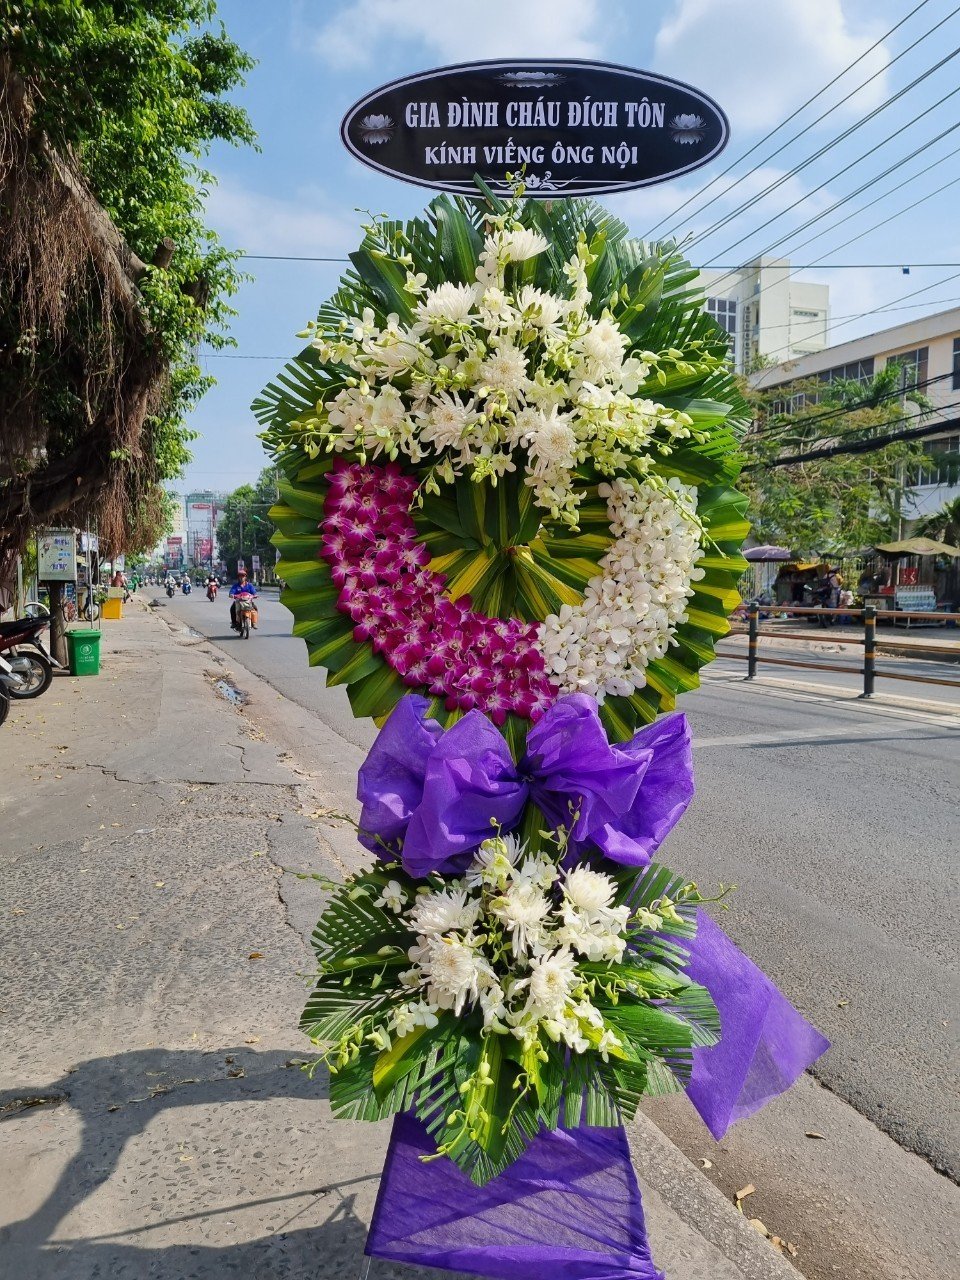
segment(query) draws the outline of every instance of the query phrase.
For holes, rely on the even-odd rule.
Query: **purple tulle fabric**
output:
[[[623,1128],[580,1128],[541,1133],[518,1160],[485,1187],[475,1187],[454,1163],[444,1158],[424,1164],[419,1158],[436,1150],[420,1121],[403,1113],[395,1121],[365,1253],[376,1257],[481,1275],[499,1280],[664,1280],[651,1261],[639,1192]]]
[[[717,1007],[722,1028],[719,1044],[694,1051],[694,1068],[686,1092],[714,1137],[719,1140],[734,1121],[751,1115],[785,1090],[829,1048],[829,1041],[804,1019],[774,984],[701,909],[686,971],[691,979],[707,987]]]
[[[519,1160],[484,1188],[476,1189],[451,1161],[443,1159],[424,1164],[418,1158],[435,1150],[423,1127],[410,1115],[396,1118],[366,1251],[374,1256],[473,1273],[502,1280],[621,1280],[661,1276],[651,1263],[637,1186],[624,1129],[582,1128],[539,1134]],[[830,1045],[702,910],[686,973],[710,990],[720,1013],[722,1038],[718,1046],[694,1049],[694,1068],[687,1094],[717,1140],[735,1120],[749,1116],[786,1090]]]
[[[578,815],[570,837],[572,851],[595,848],[613,861],[644,867],[694,796],[690,732],[684,716],[675,715],[640,730],[630,742],[619,747],[608,743],[594,700],[575,694],[560,698],[529,731],[525,758],[516,766],[503,735],[481,712],[471,711],[444,733],[427,715],[428,701],[416,695],[402,699],[386,721],[359,773],[361,843],[375,852],[402,850],[404,867],[413,876],[462,871],[470,853],[491,833],[491,818],[507,832],[517,825],[527,800],[532,799],[555,827],[569,825],[573,811]]]

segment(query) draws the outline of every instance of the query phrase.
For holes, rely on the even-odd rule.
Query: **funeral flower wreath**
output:
[[[588,201],[502,202],[485,188],[476,201],[435,199],[426,217],[404,224],[374,218],[336,293],[303,335],[309,344],[253,404],[285,479],[273,516],[294,626],[330,683],[345,684],[356,716],[373,716],[384,728],[361,774],[360,838],[378,861],[331,892],[313,939],[320,971],[301,1023],[332,1073],[331,1104],[339,1115],[370,1120],[406,1109],[422,1118],[438,1148],[482,1184],[505,1168],[543,1126],[620,1123],[644,1093],[684,1087],[695,1047],[714,1043],[719,1029],[710,994],[683,973],[700,897],[696,887],[650,860],[692,795],[689,738],[682,717],[655,718],[695,685],[736,602],[745,506],[734,490],[735,445],[746,414],[725,362],[726,341],[690,286],[695,274],[676,251],[629,239],[625,226]]]

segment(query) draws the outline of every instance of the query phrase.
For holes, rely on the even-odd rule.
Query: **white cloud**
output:
[[[661,25],[655,40],[655,67],[660,71],[697,85],[713,95],[727,112],[734,127],[752,133],[765,133],[851,64],[876,41],[888,24],[852,26],[841,0],[687,0],[676,0]],[[882,45],[866,57],[816,104],[816,115],[889,63],[889,55]],[[877,105],[886,95],[886,75],[881,75],[842,108],[857,115]],[[815,117],[812,107],[797,127]]]
[[[317,32],[313,46],[326,63],[336,68],[368,67],[376,62],[381,44],[421,43],[443,59],[451,62],[497,57],[597,57],[601,52],[602,30],[599,0],[350,0]]]
[[[329,195],[314,185],[297,188],[289,200],[253,191],[227,178],[211,190],[207,199],[207,216],[228,245],[253,253],[312,255],[338,255],[355,246],[359,236],[358,219],[331,208]]]

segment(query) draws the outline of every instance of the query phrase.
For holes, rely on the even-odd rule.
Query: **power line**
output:
[[[746,466],[742,471],[768,470],[790,465],[846,454],[857,454],[877,451],[892,443],[923,438],[948,430],[954,424],[950,422],[940,422],[890,433],[883,436],[866,437],[798,454]],[[948,409],[960,407],[960,400],[942,407]],[[911,418],[897,420],[905,422]]]
[[[818,193],[912,127],[920,120],[942,106],[946,101],[960,93],[960,84],[950,92],[857,158],[814,188],[737,240],[718,252],[717,256],[725,255]],[[794,231],[780,236],[770,247],[779,244],[790,235],[797,234],[821,219],[894,170],[960,127],[960,121],[925,142],[907,156],[902,158],[882,173],[871,177],[857,189],[838,200],[826,210],[810,219]],[[691,243],[695,244],[704,237],[695,237]],[[960,54],[960,46],[955,53]]]
[[[926,0],[917,6],[826,85],[770,131],[745,153],[734,161],[703,188],[690,197],[669,215],[662,218],[654,227],[653,232],[665,222],[672,219],[685,208],[700,197],[794,119],[842,78],[860,62],[881,45],[926,4]],[[958,11],[956,10],[916,40],[873,76],[860,84],[850,93],[819,116],[775,151],[754,165],[715,197],[719,198],[726,195],[778,155],[862,89],[875,78],[886,71]],[[709,202],[692,212],[688,217],[695,217],[708,206]]]
[[[901,303],[910,298],[929,291],[960,277],[960,272],[957,272],[892,300],[869,310],[857,314],[849,319],[837,322],[826,326],[825,332],[830,333],[836,328],[845,326],[854,320],[863,319],[869,316],[883,311],[886,306]],[[791,349],[792,345],[788,343],[780,348],[763,354],[774,356]]]
[[[834,230],[850,220],[859,216],[868,209],[890,195],[902,189],[905,182],[910,182],[929,171],[931,163],[942,165],[960,153],[960,146],[934,162],[925,153],[924,164],[919,171],[905,178],[901,178],[895,186],[884,191],[873,199],[855,209],[833,224],[797,245],[793,245],[788,251],[794,253],[812,243],[822,235]]]
[[[861,239],[872,232],[888,224],[904,214],[912,211],[927,201],[960,182],[960,175],[958,177],[942,185],[933,191],[905,206],[891,215],[824,253],[817,262],[821,262],[826,258]]]
[[[768,419],[762,433],[763,438],[769,440],[782,440],[795,432],[804,431],[812,426],[818,426],[825,422],[829,423],[865,409],[873,409],[890,400],[900,398],[908,390],[921,391],[932,384],[953,377],[952,371],[909,388],[898,387],[892,391],[859,404],[845,404],[819,414],[770,423]],[[757,389],[765,391],[787,393],[790,383]],[[936,406],[933,411],[939,413],[943,410]],[[893,424],[878,424],[884,426]],[[811,390],[810,394],[817,394]],[[891,363],[896,363],[895,358]]]
[[[854,269],[890,269],[894,270],[953,267],[960,267],[960,262],[918,262],[904,259],[896,262],[870,262],[835,264],[829,270]],[[261,255],[237,251],[238,256],[248,260],[303,262],[326,262],[349,263],[349,257],[333,257],[298,255]],[[709,269],[727,271],[742,270],[744,263],[734,264],[713,264]],[[809,269],[818,263],[794,264],[791,269],[795,271]],[[926,143],[923,149],[934,143]]]
[[[884,219],[822,254],[820,258],[802,268],[791,268],[791,272],[801,269],[810,269],[823,263],[825,259],[863,238],[867,235],[906,213],[911,212],[925,202],[960,182],[960,176],[942,185],[926,195],[899,210],[895,213]],[[892,193],[888,190],[884,195],[874,199],[834,225],[838,226],[863,212],[877,202]],[[751,297],[750,301],[755,302],[767,292],[782,282],[774,279]],[[803,242],[798,248],[802,248],[816,240],[818,236],[814,236]],[[715,290],[719,282],[726,277],[722,276],[717,280],[712,281],[710,286]],[[960,148],[956,148],[954,152],[943,158],[939,163],[960,152]],[[857,319],[860,313],[854,313],[845,319]],[[772,327],[792,328],[792,324]],[[844,318],[835,317],[834,322]]]
[[[805,324],[812,325],[818,322],[812,319],[807,321],[793,321],[764,326],[766,332],[778,329],[790,329],[796,327],[801,327]],[[891,312],[930,306],[928,302],[908,304],[904,306],[883,306],[882,312]],[[862,313],[848,313],[847,315],[831,317],[834,323],[849,319],[859,319]],[[939,300],[933,304],[944,303],[960,302],[960,295],[956,295],[950,298]],[[766,286],[760,293],[765,292],[770,286]]]
[[[768,186],[706,229],[693,237],[689,244],[696,244],[707,238],[752,207],[791,178],[802,172],[833,148],[849,138],[862,127],[876,119],[880,114],[958,55],[960,51],[958,46],[893,95],[872,112],[862,118],[801,163],[785,173]],[[861,162],[948,99],[953,94],[948,94],[944,99],[930,107],[898,130],[852,162],[848,168]]]

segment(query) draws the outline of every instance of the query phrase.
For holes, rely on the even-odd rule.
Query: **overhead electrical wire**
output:
[[[798,227],[773,241],[762,250],[755,254],[754,258],[760,258],[782,244],[784,240],[801,233],[832,213],[869,188],[875,183],[885,178],[918,155],[927,151],[944,137],[960,129],[960,120],[931,139],[927,140],[906,156],[901,158],[881,173],[873,176],[853,191],[835,201],[829,206],[818,214],[812,216]],[[725,270],[725,274],[711,282],[711,287],[716,288],[721,280],[732,277],[738,271],[743,271],[743,263],[739,267]],[[723,269],[715,265],[705,264],[700,270],[718,270]],[[776,216],[763,224],[757,230],[761,230],[772,221],[776,221]],[[806,195],[792,207],[810,197]],[[960,86],[952,92],[955,93],[960,92]],[[794,270],[807,269],[799,267],[795,267]],[[755,230],[751,235],[756,234]]]
[[[788,329],[801,326],[814,324],[818,321],[812,320],[791,321],[764,326],[767,332],[779,329]],[[886,306],[882,308],[883,312],[889,312],[919,308],[931,305],[930,303],[923,302],[908,304],[902,307],[896,306]],[[834,323],[848,319],[858,319],[862,313],[857,312],[831,318]],[[955,295],[949,298],[938,300],[936,304],[960,302],[960,295]]]
[[[859,405],[842,405],[806,418],[795,420],[792,425],[805,428],[864,408],[872,408],[889,400],[901,397],[905,390],[920,391],[954,376],[952,371],[926,379],[910,388],[899,387],[874,398],[869,403],[865,402]],[[755,390],[767,392],[788,391],[791,383],[785,382],[762,387],[758,386]],[[895,356],[889,363],[896,364]],[[823,383],[822,386],[829,387],[831,383]],[[816,377],[816,373],[809,376]]]
[[[849,319],[826,325],[825,333],[830,333],[836,328],[843,327],[855,320],[865,318],[883,311],[886,306],[890,306],[904,302],[908,299],[929,291],[960,277],[960,271],[940,279],[876,307],[856,314]],[[782,347],[763,354],[773,356],[791,350],[792,344],[787,344]]]
[[[815,187],[747,233],[714,255],[721,258],[806,201],[881,149],[960,92],[959,84],[954,89],[913,118],[862,155],[858,157]],[[917,155],[960,127],[960,121],[947,128],[881,173],[873,175],[856,190],[842,197],[826,210],[813,217],[792,232],[780,236],[772,245],[779,244],[790,235],[798,234],[891,173],[896,168],[910,161]],[[699,240],[695,237],[692,242],[684,245],[686,253]],[[960,54],[960,46],[955,53]]]
[[[906,268],[917,269],[929,268],[960,267],[960,261],[919,262],[908,259],[902,259],[895,262],[867,262],[836,264],[831,266],[829,270],[856,269],[885,269],[902,271]],[[318,262],[350,263],[349,257],[340,257],[297,255],[255,254],[240,250],[236,252],[238,257],[253,261]],[[717,264],[709,269],[728,271],[743,270],[743,263],[735,265]],[[795,271],[809,269],[817,263],[792,265],[791,269]]]
[[[960,153],[960,146],[934,161],[926,152],[924,165],[917,172],[907,176],[902,176],[894,186],[885,190],[871,200],[855,209],[829,226],[799,244],[790,246],[786,251],[795,254],[817,240],[821,235],[825,235],[860,215],[873,206],[893,194],[902,190],[905,184],[910,182],[930,171],[931,164],[942,165]],[[938,194],[942,187],[932,194]]]
[[[799,454],[783,456],[760,463],[749,464],[743,468],[743,472],[774,469],[846,454],[866,453],[878,451],[890,444],[908,440],[915,440],[934,435],[949,428],[953,423],[941,422],[927,424],[897,432],[891,432],[881,436],[861,436],[854,440],[843,441]],[[910,416],[882,425],[889,426],[913,420]],[[960,400],[943,406],[943,410],[960,408]]]
[[[873,111],[850,126],[806,159],[783,174],[765,188],[684,243],[686,248],[701,242],[741,215],[792,178],[798,175],[841,143],[845,141],[861,128],[875,120],[882,113],[960,54],[960,47],[957,47],[899,90]],[[938,102],[853,161],[849,167],[860,163],[942,103]]]
[[[813,263],[807,264],[802,268],[790,267],[791,274],[797,270],[808,269],[823,264],[826,259],[836,253],[907,213],[912,212],[921,205],[932,198],[960,182],[960,175],[899,210],[895,213],[865,229],[842,243],[826,251],[817,259]],[[764,286],[750,297],[749,302],[756,303],[763,295],[779,285],[783,281],[775,280]],[[803,328],[803,322],[790,322],[784,325],[767,326],[767,330],[774,328]],[[874,204],[883,197],[879,197],[839,222],[847,221],[852,217]],[[834,317],[834,325],[842,319],[854,319],[859,318],[860,313],[852,313],[847,317]],[[815,235],[796,248],[801,248],[817,239]],[[728,277],[721,276],[718,280],[711,281],[710,287],[715,289],[720,280]],[[810,320],[808,325],[816,324],[817,320]],[[950,156],[960,152],[958,147]],[[837,268],[830,265],[827,269],[832,270]],[[888,190],[885,195],[892,194]],[[948,155],[944,160],[951,157]]]
[[[815,94],[805,102],[702,188],[654,225],[653,231],[669,221],[708,191],[800,114],[889,38],[926,4],[926,0],[917,6]],[[719,199],[734,189],[841,106],[879,75],[884,73],[958,11],[954,9],[946,18],[922,35],[870,78],[862,82],[845,97],[833,105],[775,151],[754,165],[712,199]],[[695,217],[713,202],[709,201],[687,216]]]

